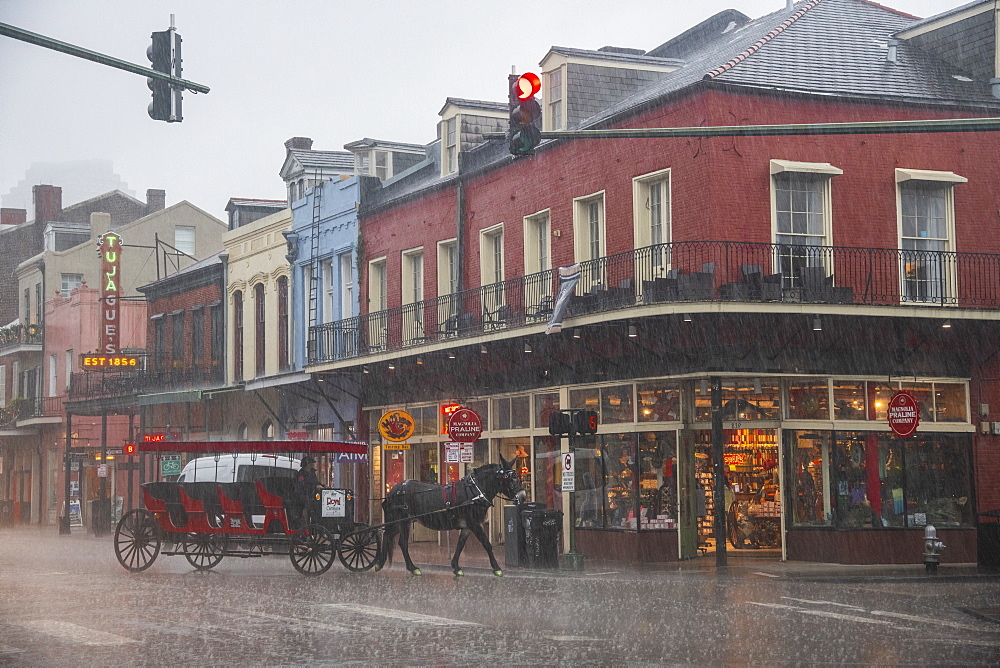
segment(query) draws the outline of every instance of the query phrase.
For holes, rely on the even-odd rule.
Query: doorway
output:
[[[427,483],[440,484],[439,472],[440,467],[438,453],[438,446],[435,442],[428,444],[412,444],[409,453],[410,470],[407,478]],[[411,540],[417,542],[438,541],[438,532],[425,527],[419,522],[414,522],[412,526]]]
[[[735,555],[772,556],[781,558],[781,502],[777,429],[738,429],[724,431],[723,453],[726,481],[725,500],[727,552]],[[715,534],[714,517],[714,485],[711,430],[698,430],[695,434],[693,465],[694,471],[694,501],[691,505],[696,518],[698,555],[704,555],[715,552],[718,538]]]

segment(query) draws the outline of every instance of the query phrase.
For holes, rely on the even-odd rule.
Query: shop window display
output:
[[[657,382],[641,383],[637,385],[638,409],[638,422],[668,422],[681,420],[681,413],[680,388],[679,383]]]
[[[570,404],[567,408],[600,411],[600,392],[598,388],[585,388],[587,389],[570,390]]]
[[[620,385],[622,386],[604,387],[600,388],[601,404],[600,419],[602,424],[617,424],[634,422],[633,405],[633,385]]]
[[[830,419],[828,385],[826,380],[796,379],[787,380],[788,414],[788,419],[821,419],[826,420]]]
[[[934,383],[934,392],[935,420],[939,422],[964,422],[968,420],[965,388],[965,384],[951,383]]]
[[[636,517],[637,486],[635,452],[635,433],[624,433],[601,436],[605,497],[604,501],[605,511],[605,528],[629,528]]]
[[[785,431],[785,439],[790,453],[788,481],[792,526],[832,526],[832,513],[828,493],[830,486],[830,448],[831,432]]]
[[[534,438],[534,499],[538,502],[544,503],[547,507],[562,510],[562,494],[559,487],[560,481],[561,460],[560,453],[560,438],[556,436],[541,436]]]
[[[887,418],[887,411],[889,403],[893,395],[897,390],[897,383],[878,382],[870,381],[867,384],[868,420],[885,421]]]
[[[676,432],[669,432],[641,432],[637,435],[638,441],[638,449],[639,515],[638,526],[643,529],[676,529],[677,513],[676,445]],[[635,528],[630,521],[629,528]]]
[[[560,410],[559,393],[533,394],[533,402],[534,422],[535,428],[547,428],[549,423],[549,417],[552,413]]]
[[[933,421],[934,417],[933,412],[933,395],[931,383],[903,383],[900,388],[901,390],[909,393],[917,400],[920,413],[920,421],[924,423]]]
[[[710,383],[706,380],[701,380],[694,384],[694,402],[695,422],[710,422],[712,419],[711,411],[712,407],[712,395]],[[722,395],[721,400],[723,407],[737,401],[736,388],[734,384],[728,380],[724,380],[722,386]]]
[[[509,438],[497,439],[498,452],[506,461],[511,462],[514,468],[519,474],[523,485],[529,496],[531,495],[532,485],[531,466],[532,462],[531,452],[531,437],[519,437],[517,438]]]
[[[747,379],[733,381],[731,396],[727,398],[728,385],[724,387],[723,396],[723,420],[743,420],[750,421],[773,420],[780,420],[780,386],[773,382],[751,382]]]
[[[903,459],[901,443],[889,434],[869,432],[845,432],[836,434],[835,461],[837,469],[836,492],[837,526],[848,528],[866,527],[870,528],[901,527],[905,525],[905,512]]]
[[[833,380],[834,420],[866,420],[866,402],[865,383]]]
[[[931,523],[936,527],[970,525],[973,518],[970,500],[971,494],[968,478],[969,463],[968,458],[967,437],[947,435],[926,434],[915,436],[905,444],[905,482],[908,524],[913,527]]]
[[[605,473],[604,457],[599,446],[599,437],[595,436],[577,437],[574,445],[575,455],[575,492],[573,496],[576,527],[605,528]]]

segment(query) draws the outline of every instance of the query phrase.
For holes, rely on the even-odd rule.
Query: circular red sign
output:
[[[482,422],[478,414],[473,410],[466,408],[461,408],[453,413],[449,419],[448,430],[449,437],[456,442],[472,443],[479,439],[482,433]]]
[[[901,391],[894,394],[889,403],[887,412],[889,426],[898,437],[903,438],[911,436],[916,430],[919,424],[920,410],[917,400],[909,392]]]

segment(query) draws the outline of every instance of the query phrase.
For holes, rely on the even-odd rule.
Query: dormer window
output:
[[[444,123],[444,136],[443,149],[444,153],[443,168],[444,173],[448,174],[456,172],[458,168],[457,162],[458,150],[459,150],[457,129],[458,125],[458,116],[446,120]]]
[[[547,81],[545,90],[547,94],[545,114],[543,120],[544,127],[548,130],[561,130],[565,128],[563,98],[563,68],[561,67],[545,74]]]

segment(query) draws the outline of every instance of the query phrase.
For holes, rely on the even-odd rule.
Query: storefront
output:
[[[960,379],[910,379],[768,376],[722,378],[722,406],[728,548],[731,553],[847,563],[919,563],[923,527],[932,523],[949,546],[952,561],[976,561],[971,465],[972,425],[969,415],[968,382]],[[504,458],[519,468],[529,499],[565,511],[559,468],[560,451],[576,451],[574,515],[578,551],[592,558],[646,562],[669,561],[705,556],[716,550],[710,384],[708,378],[688,377],[557,388],[463,402],[481,415],[484,430],[471,463],[446,462],[447,418],[455,403],[407,407],[417,425],[407,450],[376,449],[376,498],[406,477],[439,483],[458,479],[473,467]],[[599,434],[562,439],[548,435],[548,415],[562,407],[595,410],[600,420]],[[922,418],[916,435],[902,440],[890,432],[886,420],[887,401],[900,389],[916,397]],[[491,517],[491,540],[501,542],[499,504]],[[376,422],[385,410],[371,410],[370,419]]]

